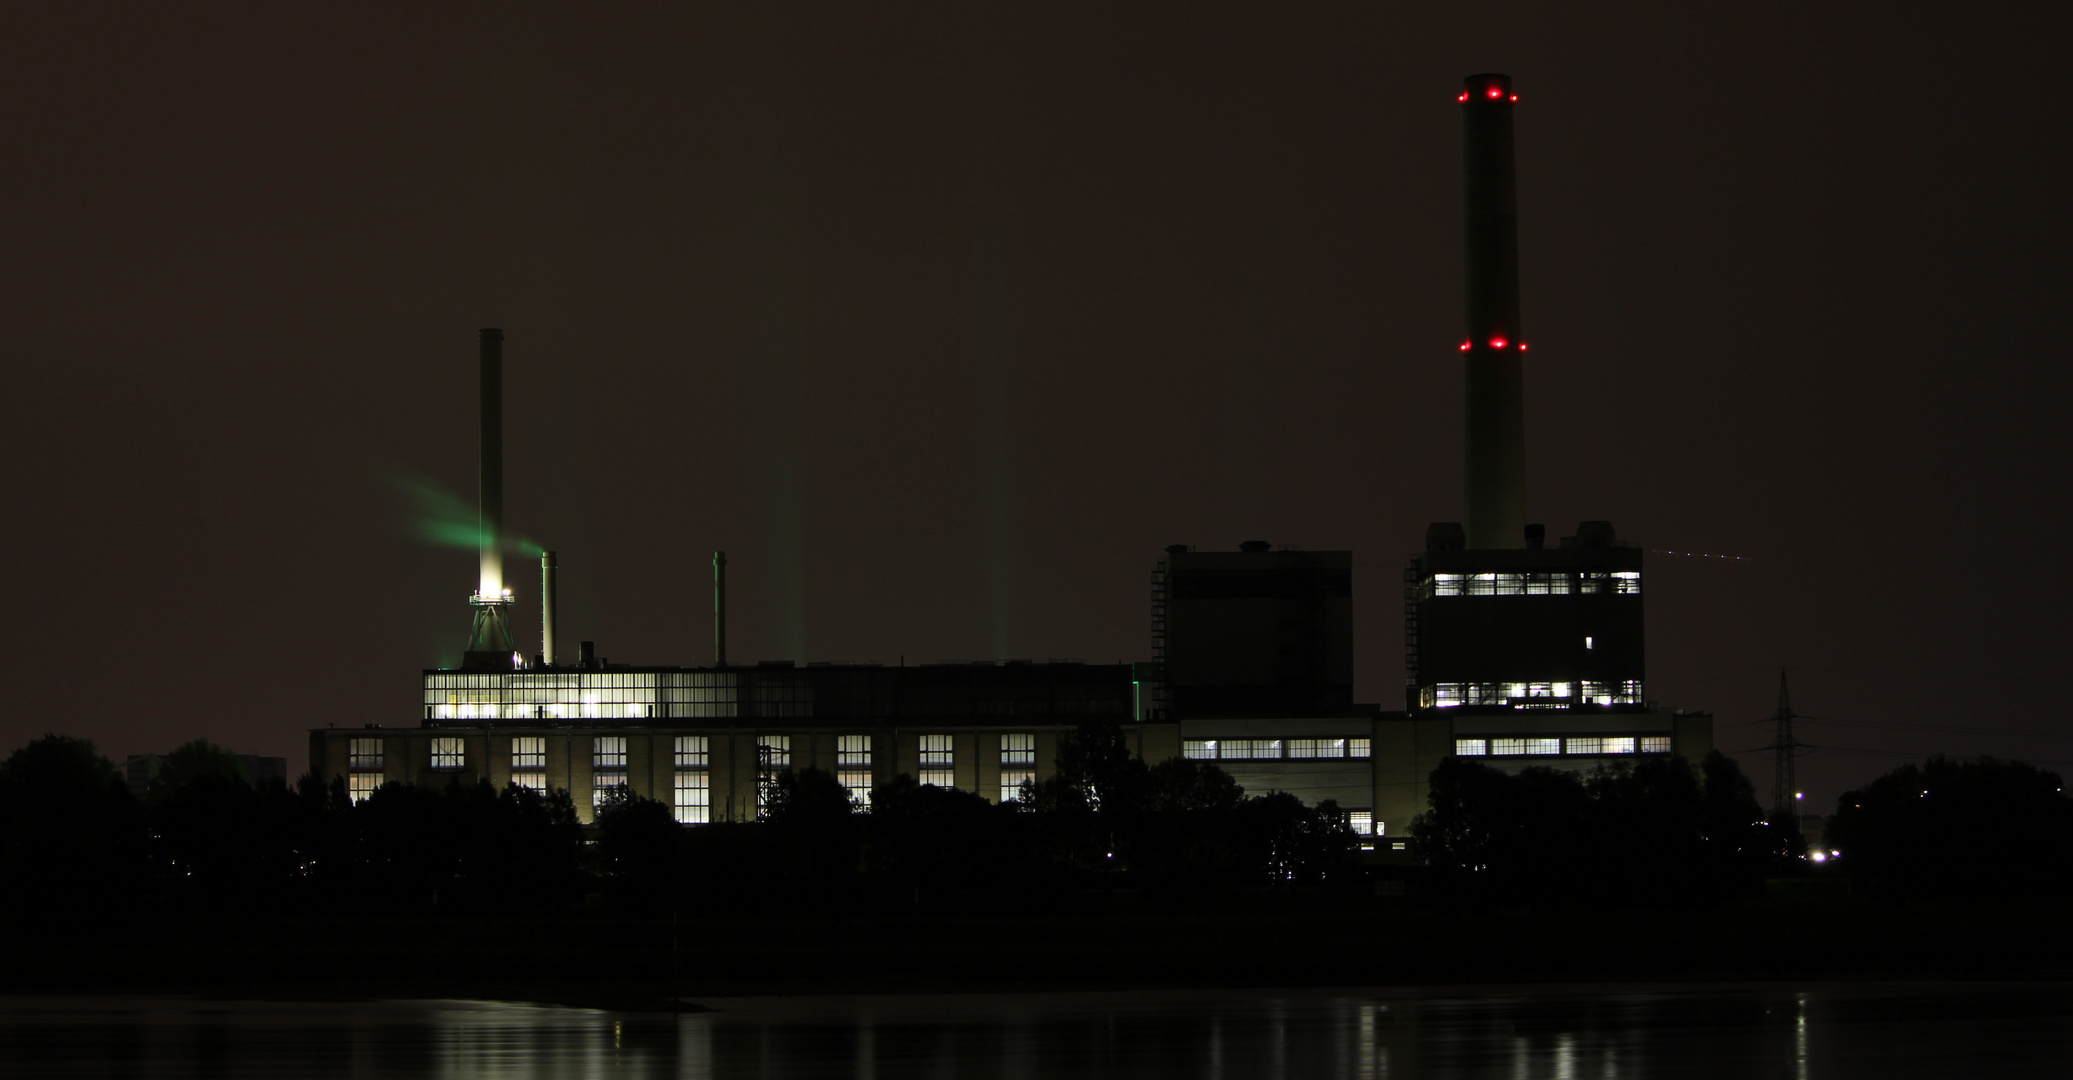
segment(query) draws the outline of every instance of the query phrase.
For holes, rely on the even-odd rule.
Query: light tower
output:
[[[478,544],[479,558],[479,589],[468,599],[475,615],[463,667],[477,670],[510,670],[518,665],[509,615],[514,599],[511,590],[504,586],[501,552],[502,526],[502,464],[501,365],[502,329],[488,328],[480,330],[480,420],[479,435],[480,471]]]

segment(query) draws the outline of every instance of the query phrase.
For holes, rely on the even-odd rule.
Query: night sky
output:
[[[2068,495],[2066,9],[2055,5],[1318,5],[1070,5],[20,5],[0,36],[0,347],[5,357],[6,650],[13,672],[0,753],[46,730],[88,736],[117,758],[201,737],[305,765],[309,727],[414,720],[419,668],[457,661],[468,631],[473,552],[436,542],[473,518],[476,329],[505,328],[510,530],[561,553],[562,634],[623,663],[710,660],[709,552],[729,551],[733,660],[1145,659],[1147,574],[1165,544],[1232,547],[1243,540],[1355,552],[1358,699],[1401,704],[1400,568],[1431,522],[1461,517],[1460,77],[1493,70],[1516,78],[1531,519],[1559,536],[1596,517],[1659,553],[1648,565],[1650,697],[1714,714],[1724,750],[1762,745],[1781,663],[1791,668],[1811,806],[1913,755],[1997,753],[2073,768],[2065,715]],[[536,578],[516,559],[521,643],[537,649]],[[1768,759],[1741,757],[1768,797]]]

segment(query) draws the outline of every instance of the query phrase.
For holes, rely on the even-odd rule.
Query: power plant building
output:
[[[610,665],[584,643],[574,661],[562,661],[555,642],[555,555],[541,559],[542,648],[529,662],[514,645],[502,559],[501,330],[481,332],[482,500],[480,571],[464,667],[422,672],[422,715],[362,728],[311,732],[312,773],[362,799],[383,783],[517,785],[568,790],[584,820],[615,789],[666,802],[684,824],[754,819],[777,771],[818,767],[867,802],[872,785],[898,774],[1004,801],[1056,770],[1058,740],[1089,720],[1116,722],[1134,753],[1152,763],[1174,757],[1216,762],[1250,792],[1289,791],[1309,803],[1335,800],[1377,851],[1401,850],[1412,818],[1426,809],[1428,776],[1444,757],[1460,754],[1510,771],[1538,765],[1583,771],[1661,753],[1697,760],[1713,748],[1710,716],[1659,707],[1646,697],[1643,549],[1621,541],[1608,521],[1586,521],[1550,545],[1544,527],[1526,522],[1523,367],[1528,349],[1520,328],[1510,79],[1478,74],[1464,83],[1467,334],[1459,349],[1465,370],[1465,520],[1433,524],[1403,571],[1406,696],[1401,711],[1355,702],[1351,552],[1278,549],[1257,540],[1223,552],[1170,546],[1151,574],[1151,659],[1137,664],[1003,662],[904,666],[726,662],[724,556],[715,555],[715,657],[711,667]]]

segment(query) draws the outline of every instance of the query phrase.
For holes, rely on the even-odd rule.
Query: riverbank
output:
[[[1796,896],[1789,890],[1773,898],[1697,911],[1474,909],[1372,903],[1257,903],[1221,910],[1184,910],[1116,899],[1108,910],[1002,913],[952,905],[909,913],[849,913],[832,903],[812,914],[761,917],[636,919],[581,912],[555,916],[140,918],[112,927],[59,920],[0,944],[0,993],[169,993],[273,999],[475,998],[645,1010],[716,996],[1293,986],[1361,986],[1666,981],[2054,978],[2073,974],[2073,954],[2050,907],[1953,907],[1869,902],[1835,893]]]

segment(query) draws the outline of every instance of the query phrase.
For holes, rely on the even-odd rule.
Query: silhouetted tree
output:
[[[1141,808],[1149,782],[1149,770],[1144,762],[1131,754],[1120,725],[1113,721],[1087,721],[1073,733],[1059,737],[1054,774],[1042,782],[1028,785],[1030,807],[1041,812],[1087,812],[1123,815]]]
[[[239,756],[205,739],[197,739],[181,745],[162,757],[160,769],[150,782],[145,797],[147,804],[155,803],[165,798],[171,793],[193,785],[218,785],[241,784],[248,788],[255,786],[248,770]]]
[[[858,870],[861,836],[854,819],[857,806],[849,791],[833,774],[812,767],[801,771],[783,770],[772,781],[763,820],[772,854],[787,875],[808,877],[820,882],[853,875]]]
[[[1314,883],[1328,880],[1352,868],[1357,841],[1344,812],[1330,799],[1315,808],[1307,807],[1295,796],[1284,791],[1248,798],[1236,806],[1232,819],[1239,842],[1239,872],[1246,881],[1272,883]]]
[[[1767,822],[1751,781],[1733,760],[1715,749],[1701,763],[1702,786],[1699,829],[1706,842],[1701,889],[1707,897],[1747,896],[1760,890],[1764,879],[1796,872],[1807,847],[1794,822]]]
[[[1235,813],[1245,800],[1243,787],[1213,763],[1174,757],[1149,768],[1142,811],[1125,825],[1123,846],[1131,873],[1142,876],[1152,887],[1197,889],[1214,884],[1235,882],[1257,877],[1244,869],[1244,845],[1236,830]]]
[[[257,790],[238,756],[205,740],[193,740],[166,755],[146,794],[146,812],[152,835],[153,860],[161,876],[186,900],[216,908],[226,905],[261,907],[282,902],[288,889],[305,868],[306,859],[298,844],[303,804],[278,783]]]
[[[1013,856],[1001,843],[1001,819],[1017,814],[1013,807],[1000,807],[973,793],[917,783],[903,772],[875,785],[867,824],[864,857],[866,866],[901,889],[932,891],[948,883],[981,884],[997,878],[1003,862]]]
[[[1652,756],[1605,767],[1586,776],[1535,766],[1511,775],[1472,759],[1446,758],[1432,774],[1430,810],[1412,823],[1412,851],[1433,869],[1441,886],[1487,899],[1552,904],[1581,902],[1659,905],[1709,902],[1751,893],[1790,859],[1789,837],[1761,822],[1751,786],[1732,761],[1714,752],[1696,769],[1681,757]]]
[[[142,879],[145,835],[141,814],[116,766],[97,752],[89,740],[49,734],[29,742],[0,763],[0,904],[35,911],[94,910],[126,902]]]
[[[1244,798],[1244,789],[1224,770],[1212,763],[1176,757],[1150,767],[1145,786],[1144,808],[1156,812],[1226,813],[1235,808]]]
[[[658,801],[622,791],[606,798],[593,818],[598,830],[597,845],[603,871],[612,881],[614,899],[627,906],[650,912],[667,910],[681,884],[683,827],[675,821],[672,809]]]
[[[1413,820],[1410,851],[1434,870],[1441,885],[1498,897],[1525,899],[1563,894],[1570,888],[1577,873],[1577,843],[1583,831],[1588,794],[1576,775],[1534,766],[1512,776],[1472,759],[1448,757],[1430,774],[1429,811]]]
[[[2025,763],[1982,757],[1971,761],[1934,757],[1923,763],[1904,765],[1841,797],[1825,840],[1842,855],[1837,865],[1870,892],[1887,895],[1991,900],[2009,897],[2061,897],[2073,878],[2073,802],[2067,799],[2060,776]]]

